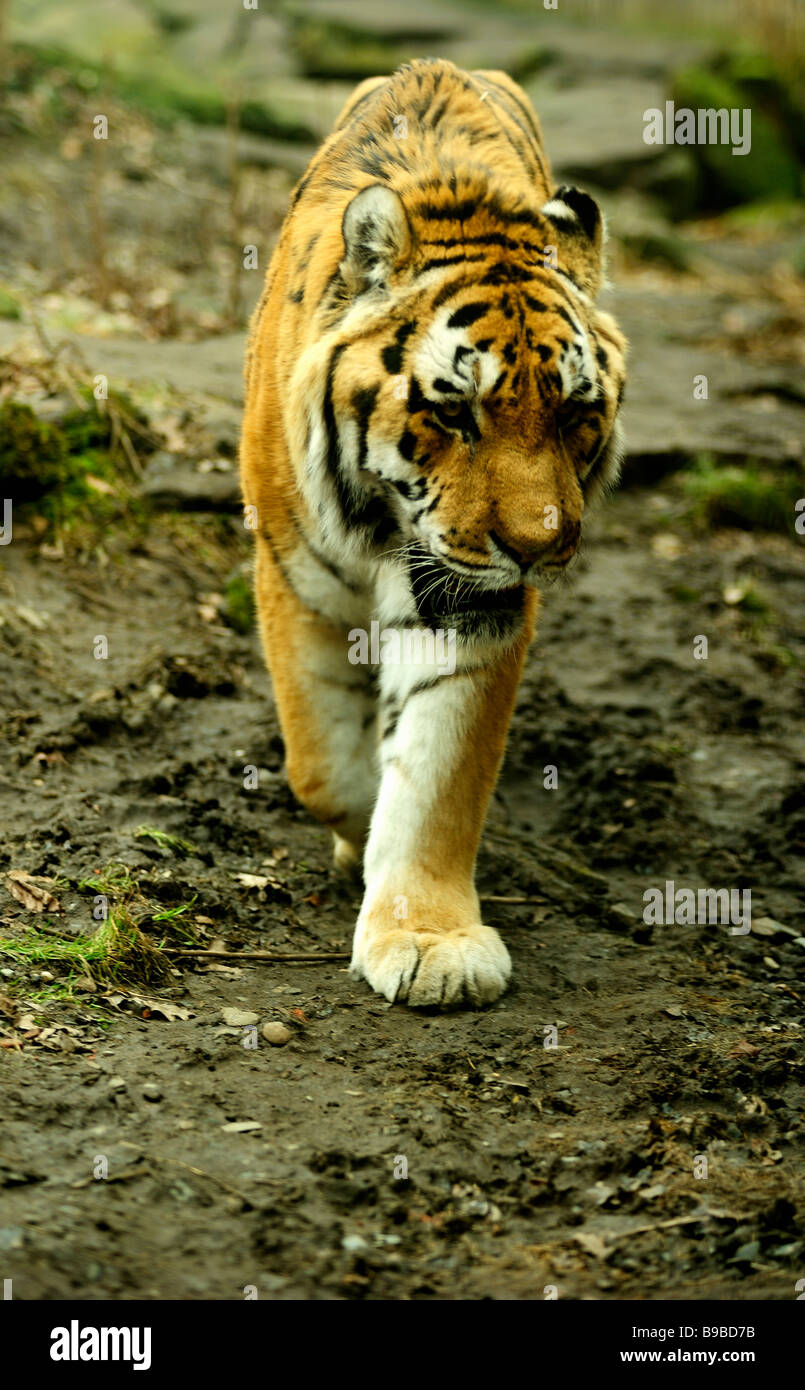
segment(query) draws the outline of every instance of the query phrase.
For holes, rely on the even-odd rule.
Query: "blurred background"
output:
[[[627,414],[631,466],[648,477],[698,458],[695,488],[716,511],[737,483],[712,471],[739,458],[770,464],[799,460],[803,300],[803,10],[791,0],[678,0],[674,7],[642,0],[565,0],[553,11],[537,0],[410,0],[404,6],[357,0],[261,0],[257,9],[219,0],[3,0],[0,219],[0,352],[12,357],[0,376],[0,401],[32,392],[52,424],[61,418],[52,398],[54,351],[61,344],[59,371],[78,368],[77,391],[103,370],[117,385],[142,383],[140,406],[153,431],[137,435],[136,411],[118,399],[118,431],[126,456],[155,454],[157,433],[172,465],[211,450],[223,473],[236,448],[242,332],[258,293],[291,189],[355,82],[416,56],[443,55],[466,67],[501,66],[525,86],[541,117],[557,178],[580,183],[599,198],[610,220],[612,276],[619,290],[618,310],[636,346]],[[752,107],[752,154],[735,157],[727,146],[645,145],[643,112],[670,99],[687,107]],[[790,529],[793,485],[778,481],[768,496],[753,475],[738,508]],[[216,400],[211,440],[188,434],[166,392],[188,390]],[[691,397],[690,347],[721,353],[706,412]],[[232,468],[229,487],[219,476],[203,484],[213,500],[237,502]],[[6,451],[20,449],[19,420],[5,420]],[[169,461],[160,456],[151,468],[160,497]],[[92,138],[98,115],[106,116],[108,139]],[[245,245],[257,247],[257,264],[244,268]],[[112,506],[95,492],[106,523]],[[179,344],[200,343],[191,357]]]

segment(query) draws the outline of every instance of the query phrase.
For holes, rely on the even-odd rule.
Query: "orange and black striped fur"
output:
[[[447,61],[420,61],[360,85],[296,189],[251,327],[242,446],[243,491],[256,536],[258,614],[286,747],[288,776],[298,798],[333,831],[336,860],[343,867],[362,858],[366,891],[355,934],[352,968],[382,995],[417,1005],[491,1001],[507,987],[511,960],[497,932],[483,925],[473,879],[476,853],[537,611],[537,586],[562,570],[578,548],[584,504],[617,478],[625,344],[612,318],[594,305],[602,276],[602,223],[591,197],[553,183],[536,117],[523,91],[500,71],[463,73]],[[365,665],[359,639],[375,620],[388,652],[396,633],[418,637],[398,658]],[[455,661],[443,662],[429,634],[452,632]]]

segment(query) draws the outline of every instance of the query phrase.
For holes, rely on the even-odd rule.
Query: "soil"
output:
[[[15,514],[13,543],[0,546],[0,1263],[17,1299],[398,1299],[791,1300],[805,1274],[803,1006],[805,798],[805,547],[793,528],[733,530],[728,506],[706,518],[688,486],[722,464],[773,472],[779,511],[802,494],[802,216],[795,206],[679,222],[678,199],[695,172],[690,152],[645,146],[640,113],[669,97],[675,70],[710,60],[711,40],[690,28],[700,6],[678,4],[677,34],[568,23],[548,10],[417,2],[405,12],[417,45],[465,64],[519,72],[541,115],[558,179],[591,188],[608,213],[616,314],[631,340],[625,484],[591,519],[574,573],[547,593],[478,862],[486,921],[502,930],[515,966],[512,987],[494,1007],[426,1013],[388,1004],[346,970],[360,889],[333,871],[328,837],[293,799],[257,635],[222,621],[220,596],[250,565],[235,484],[243,335],[293,184],[367,61],[363,48],[321,74],[322,40],[262,6],[257,30],[236,26],[217,0],[196,0],[181,25],[159,8],[45,2],[12,26],[11,41],[72,49],[20,77],[1,116],[6,176],[0,188],[0,352],[0,397],[28,399],[42,416],[61,406],[67,369],[84,388],[103,372],[144,410],[160,442],[137,481],[139,509],[84,544],[81,514],[54,538],[42,517]],[[7,949],[37,929],[84,945],[102,894],[157,947],[322,956],[306,963],[171,955],[170,974],[91,975],[80,963],[22,961]],[[186,118],[188,75],[220,104],[234,53],[283,121],[235,130]],[[682,889],[751,892],[751,932],[735,934],[727,922],[644,921],[644,893]],[[399,8],[342,0],[338,16],[363,29],[392,28],[386,72],[398,63]],[[30,912],[8,889],[10,871],[42,877],[63,911]],[[172,93],[177,121],[153,116],[152,66]],[[108,112],[110,139],[100,146],[90,134],[98,109]],[[765,520],[744,481],[744,524]],[[130,77],[117,94],[108,53]],[[242,247],[260,248],[257,273],[243,264]],[[265,1023],[285,1025],[284,1044],[263,1036]],[[328,17],[324,0],[307,0],[311,19]]]
[[[349,977],[346,961],[225,965],[177,958],[174,980],[160,987],[83,993],[20,1010],[19,997],[4,996],[7,1026],[0,1164],[3,1251],[17,1298],[241,1298],[249,1285],[265,1298],[610,1298],[789,1299],[802,1268],[802,906],[797,855],[805,829],[801,688],[723,593],[750,573],[774,611],[777,634],[796,648],[803,634],[802,549],[787,539],[669,525],[674,496],[630,487],[598,511],[572,581],[548,594],[478,865],[480,893],[528,903],[487,902],[486,920],[502,930],[516,967],[512,989],[490,1009],[427,1015],[389,1004]],[[14,750],[4,760],[0,865],[52,878],[65,913],[49,921],[63,935],[91,931],[93,892],[76,888],[114,860],[127,866],[154,911],[181,905],[202,946],[221,939],[229,950],[348,952],[359,891],[332,871],[326,836],[296,804],[282,777],[283,753],[258,644],[197,612],[213,577],[203,546],[177,551],[176,536],[156,520],[145,538],[119,547],[106,570],[44,559],[24,537],[6,549],[0,687]],[[752,889],[753,932],[732,935],[729,925],[646,925],[642,893],[671,879],[679,886]],[[190,843],[193,854],[134,835],[144,823]],[[3,985],[36,988],[36,973],[10,960]],[[291,1040],[272,1046],[259,1033],[265,1020],[286,1023]],[[5,927],[33,920],[5,891]],[[257,1015],[258,1031],[222,1020],[226,1007]],[[709,635],[708,659],[694,659],[694,637]],[[108,637],[108,659],[92,657],[97,635]],[[259,768],[257,788],[244,787],[244,767]],[[160,1016],[159,1003],[180,1008],[172,1022]]]

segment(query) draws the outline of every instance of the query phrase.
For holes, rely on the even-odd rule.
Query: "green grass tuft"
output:
[[[802,494],[802,482],[794,471],[781,477],[750,464],[741,467],[716,465],[710,456],[702,456],[682,481],[683,488],[693,505],[694,514],[711,526],[734,527],[750,530],[759,529],[794,535],[795,503]]]

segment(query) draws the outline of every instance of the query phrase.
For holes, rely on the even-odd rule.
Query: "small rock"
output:
[[[121,1092],[127,1089],[127,1082],[124,1077],[116,1076],[109,1079],[108,1086],[109,1090],[113,1092]]]
[[[163,1096],[163,1092],[157,1084],[152,1082],[148,1082],[143,1085],[142,1090],[142,1095],[145,1100],[152,1102],[158,1102],[162,1100]]]
[[[5,967],[0,970],[0,974],[3,978],[8,979],[12,979],[15,975],[15,971],[11,968]]]
[[[769,917],[765,916],[752,920],[751,927],[752,934],[771,939],[782,939],[796,937],[797,933],[795,929],[788,927]]]
[[[626,903],[620,901],[611,905],[608,911],[607,920],[610,927],[616,930],[629,931],[637,924],[635,914]]]
[[[223,1124],[221,1127],[224,1133],[247,1133],[262,1130],[262,1122],[245,1121],[240,1122],[231,1122]]]
[[[281,1046],[287,1043],[291,1037],[291,1032],[285,1025],[280,1022],[267,1022],[262,1029],[262,1036],[273,1046]]]
[[[235,1026],[245,1026],[254,1025],[259,1022],[259,1014],[235,1008],[225,1008],[220,1012],[225,1023]]]
[[[341,1243],[343,1249],[349,1252],[357,1252],[368,1248],[368,1244],[366,1240],[358,1234],[344,1236]]]
[[[97,992],[97,987],[95,982],[90,976],[85,977],[81,977],[73,982],[73,990],[80,992],[93,993]]]
[[[49,982],[54,981],[55,977],[53,973],[47,970],[40,971],[40,980],[45,982]]]
[[[749,1262],[757,1259],[760,1253],[760,1243],[756,1240],[740,1246],[729,1263],[736,1263]]]

